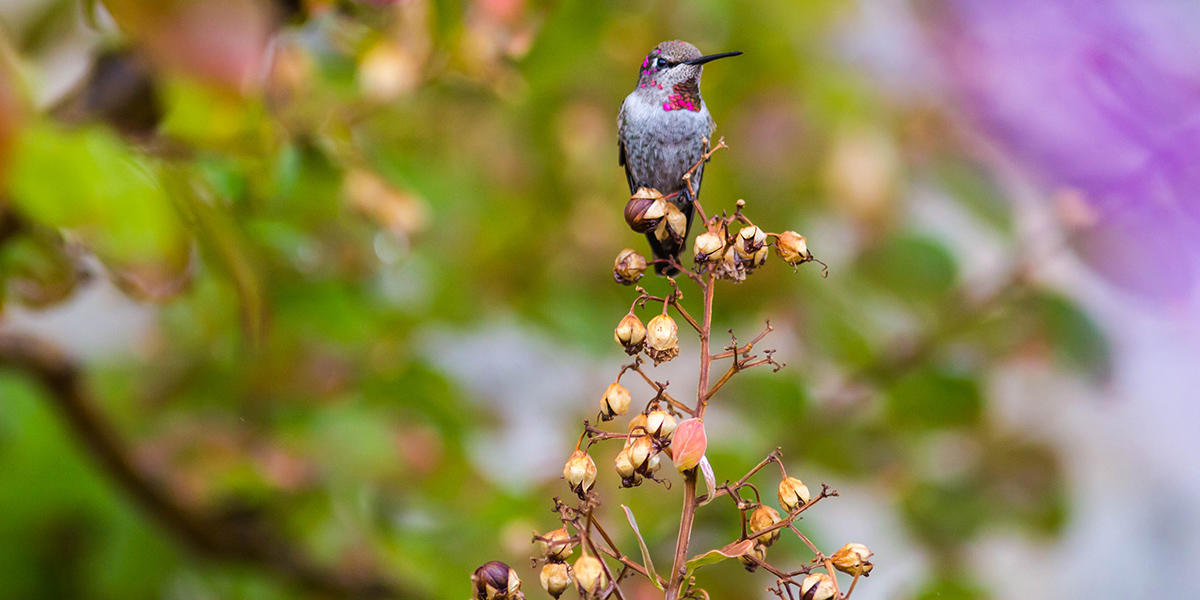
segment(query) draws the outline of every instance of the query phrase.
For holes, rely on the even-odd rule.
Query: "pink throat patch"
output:
[[[681,110],[689,110],[695,112],[699,112],[700,108],[699,104],[690,97],[682,94],[673,94],[668,97],[667,102],[664,102],[662,106],[664,111]]]

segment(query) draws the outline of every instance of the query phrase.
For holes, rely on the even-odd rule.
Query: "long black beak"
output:
[[[704,56],[684,62],[683,64],[696,65],[700,65],[718,59],[728,57],[737,56],[743,54],[741,51],[731,51]]]

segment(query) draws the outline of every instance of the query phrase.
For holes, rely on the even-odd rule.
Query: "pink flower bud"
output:
[[[693,418],[682,421],[678,424],[674,432],[671,443],[672,459],[677,469],[682,472],[697,466],[706,451],[707,441],[703,421],[697,418]]]

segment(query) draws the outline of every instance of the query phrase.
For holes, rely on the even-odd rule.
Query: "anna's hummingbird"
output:
[[[704,141],[712,135],[715,124],[700,94],[700,79],[703,64],[716,59],[741,54],[741,52],[727,52],[703,56],[697,48],[689,43],[677,40],[661,42],[645,57],[639,75],[637,86],[624,100],[618,117],[619,165],[624,166],[631,194],[641,187],[656,188],[685,214],[689,230],[693,213],[693,204],[682,176],[705,155]],[[647,234],[655,259],[678,259],[687,237],[686,228],[682,241],[669,237],[660,241],[653,230]],[[691,176],[693,190],[698,196],[703,170],[703,165]],[[656,272],[669,275],[678,271],[667,263],[655,264]]]

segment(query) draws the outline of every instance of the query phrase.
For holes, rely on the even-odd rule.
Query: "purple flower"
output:
[[[1013,157],[1051,189],[1067,188],[1079,191],[1095,219],[1076,244],[1084,256],[1108,278],[1143,295],[1166,301],[1184,301],[1193,295],[1200,275],[1200,34],[1200,3],[1180,1],[1062,0],[946,0],[930,13],[930,24],[941,59],[974,120]]]

